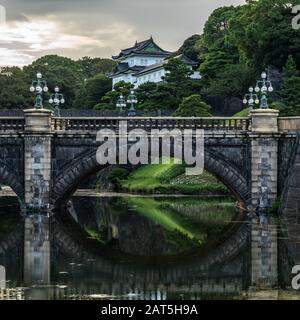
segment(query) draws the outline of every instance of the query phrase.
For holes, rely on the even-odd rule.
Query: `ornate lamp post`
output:
[[[258,80],[256,84],[255,91],[257,93],[261,92],[260,109],[267,109],[268,107],[267,94],[273,92],[274,89],[273,88],[271,81],[267,80],[267,76],[266,72],[262,72],[261,76],[262,80]]]
[[[122,94],[118,97],[120,98],[118,99],[116,104],[117,110],[118,108],[120,113],[124,112],[123,111],[123,108],[126,108],[127,104],[126,106],[126,100],[125,100],[123,95]]]
[[[249,93],[244,96],[243,102],[246,106],[247,103],[252,110],[255,102],[255,104],[259,104],[259,102],[260,102],[257,94],[253,93],[254,91],[253,87],[249,87]]]
[[[35,105],[35,109],[42,109],[43,107],[43,98],[42,96],[43,92],[48,92],[48,89],[46,81],[42,79],[42,75],[39,71],[36,76],[37,78],[37,79],[32,81],[32,84],[29,91],[36,94]]]
[[[59,104],[64,104],[65,102],[64,95],[60,93],[59,94],[59,89],[60,90],[58,86],[56,86],[54,90],[56,92],[53,94],[51,94],[49,101],[50,104],[53,105],[54,105],[54,116],[56,117],[60,117],[61,115],[59,106],[61,105]]]
[[[136,114],[135,106],[137,105],[138,101],[136,96],[135,95],[133,90],[132,89],[127,99],[127,103],[131,106],[128,113],[128,116],[135,116]]]

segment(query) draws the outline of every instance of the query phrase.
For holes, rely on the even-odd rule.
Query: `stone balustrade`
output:
[[[0,117],[0,131],[5,132],[9,131],[10,132],[19,131],[23,131],[24,130],[25,122],[25,118],[23,117]]]
[[[202,129],[210,131],[222,131],[245,132],[255,130],[252,117],[183,117],[179,118],[175,117],[155,117],[151,118],[147,117],[136,117],[132,118],[126,117],[85,117],[81,118],[77,117],[68,117],[56,118],[52,117],[51,122],[51,128],[53,132],[70,131],[97,131],[106,128],[117,130],[120,121],[127,121],[128,128],[139,128],[147,130],[156,129],[164,129],[162,128],[172,129],[176,128],[181,129]],[[17,116],[15,117],[0,117],[0,132],[15,133],[24,131],[25,127],[25,117]],[[278,132],[283,133],[300,131],[300,117],[278,117],[277,123],[278,125]]]
[[[280,132],[286,132],[299,131],[300,129],[300,117],[279,117],[278,120],[278,128]]]
[[[226,118],[228,117],[208,117],[204,118],[194,117],[157,117],[153,118],[141,117],[136,117],[132,118],[126,117],[113,117],[99,118],[91,117],[81,118],[74,117],[70,118],[52,118],[52,127],[54,131],[97,131],[106,128],[118,131],[119,123],[122,121],[126,121],[129,129],[138,128],[146,130],[146,131],[154,129],[176,129],[174,128],[183,129],[200,129],[222,131],[246,131],[250,130],[251,124],[250,118],[244,117]]]

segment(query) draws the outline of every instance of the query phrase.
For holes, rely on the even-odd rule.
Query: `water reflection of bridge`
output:
[[[53,244],[51,248],[51,265],[48,270],[44,270],[47,264],[36,263],[31,266],[36,269],[26,277],[40,286],[46,284],[45,279],[34,278],[30,279],[30,275],[45,277],[45,271],[52,272],[52,281],[59,286],[51,286],[43,289],[40,294],[45,297],[81,296],[86,296],[100,293],[109,296],[121,297],[128,299],[134,299],[151,298],[173,294],[177,298],[179,293],[189,297],[201,294],[230,294],[240,292],[245,286],[244,269],[245,263],[249,263],[245,256],[243,248],[245,242],[240,240],[242,247],[224,260],[217,251],[204,259],[196,256],[188,261],[170,261],[166,263],[158,263],[150,264],[140,263],[128,256],[121,259],[103,254],[95,254],[86,247],[86,243],[77,240],[79,234],[75,235],[69,232],[65,226],[53,220],[51,224],[52,235],[51,240]],[[8,279],[12,280],[11,285],[16,286],[22,283],[20,278],[14,279],[23,264],[20,252],[14,251],[23,240],[23,229],[18,227],[0,242],[0,257],[5,260],[8,272]],[[27,261],[36,258],[37,248],[35,248],[35,256],[27,257]]]

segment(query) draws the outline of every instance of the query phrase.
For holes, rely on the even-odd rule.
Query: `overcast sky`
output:
[[[58,54],[74,58],[79,58],[83,56],[102,57],[110,57],[121,49],[133,45],[136,40],[141,41],[148,38],[152,35],[157,43],[166,50],[175,51],[186,38],[194,34],[201,33],[203,26],[209,15],[216,8],[222,6],[243,4],[245,0],[97,0],[0,0],[0,4],[6,8],[6,24],[1,23],[3,16],[0,6],[0,65],[24,65],[30,63],[35,59],[46,54]]]

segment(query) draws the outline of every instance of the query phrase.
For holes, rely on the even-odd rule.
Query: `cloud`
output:
[[[35,56],[28,54],[23,53],[17,50],[10,49],[6,48],[1,48],[0,46],[0,58],[1,56],[0,64],[1,66],[1,61],[3,62],[2,64],[4,65],[23,66],[24,64],[28,64],[34,60]]]
[[[85,55],[107,57],[118,53],[120,49],[131,45],[137,40],[142,40],[152,35],[161,47],[167,50],[174,51],[180,46],[185,39],[193,34],[201,32],[205,22],[212,11],[219,6],[243,4],[244,0],[152,0],[84,0],[0,0],[1,4],[6,7],[7,17],[7,27],[0,30],[0,48],[10,51],[13,56],[9,59],[4,55],[0,56],[0,64],[5,64],[9,61],[18,61],[18,65],[27,64],[32,60],[43,55],[56,53],[74,58],[79,58]]]
[[[73,57],[79,57],[93,53],[96,55],[97,51],[99,56],[101,49],[111,48],[117,40],[116,35],[123,35],[124,46],[133,31],[134,30],[123,25],[119,25],[115,24],[106,29],[102,29],[98,31],[94,31],[93,34],[86,35],[74,34],[62,31],[61,25],[50,18],[45,20],[28,19],[25,21],[10,22],[0,29],[0,65],[24,65],[29,63],[36,58],[45,54],[54,53],[66,54]]]

